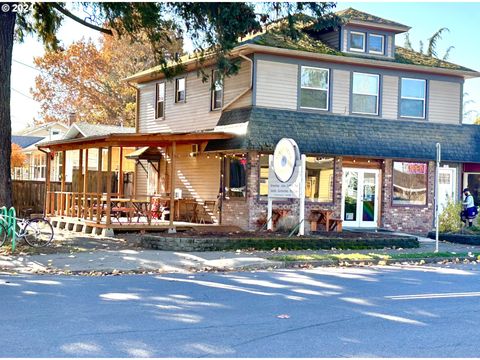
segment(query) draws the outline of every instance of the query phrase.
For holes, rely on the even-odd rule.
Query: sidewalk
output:
[[[61,234],[65,236],[65,242],[81,246],[67,252],[32,255],[0,255],[0,271],[20,273],[71,273],[81,273],[104,272],[108,273],[127,272],[184,272],[207,271],[226,271],[248,269],[263,269],[284,267],[286,263],[268,260],[268,257],[285,255],[314,254],[364,253],[388,254],[419,253],[433,252],[435,248],[435,241],[427,238],[420,238],[420,248],[412,249],[346,250],[292,251],[224,252],[199,252],[185,253],[143,249],[136,246],[132,235],[126,235],[123,239],[107,239],[84,236],[72,238],[67,234]],[[457,253],[480,252],[480,246],[472,246],[440,242],[440,251]]]

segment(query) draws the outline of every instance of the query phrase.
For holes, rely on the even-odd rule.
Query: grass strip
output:
[[[273,256],[268,258],[269,260],[276,261],[284,261],[288,262],[297,261],[317,261],[326,260],[349,261],[362,261],[385,260],[408,259],[442,258],[446,258],[467,257],[480,260],[480,253],[463,253],[441,252],[437,253],[429,252],[423,253],[403,253],[390,255],[386,254],[370,253],[366,254],[356,253],[351,253],[347,254],[343,253],[337,254],[315,254],[287,255]]]

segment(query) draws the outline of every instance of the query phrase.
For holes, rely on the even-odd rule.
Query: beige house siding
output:
[[[398,119],[398,88],[399,78],[396,76],[389,76],[385,75],[382,79],[383,83],[382,90],[382,117],[388,119]]]
[[[187,198],[193,198],[202,203],[206,200],[216,200],[220,187],[220,159],[201,153],[194,157],[189,156],[190,146],[179,146],[178,151],[178,156],[176,159],[176,182],[175,187],[182,189],[182,197]]]
[[[350,88],[350,77],[351,72],[344,70],[332,69],[332,79],[333,83],[332,90],[332,113],[347,115],[349,112]]]
[[[271,61],[259,60],[257,62],[256,91],[256,105],[275,108],[290,109],[297,110],[297,93],[298,71],[298,65]]]
[[[221,111],[211,111],[211,88],[210,81],[203,83],[200,76],[194,71],[186,74],[186,99],[185,103],[175,103],[175,81],[166,81],[165,117],[161,119],[155,119],[156,84],[162,81],[156,81],[143,84],[139,84],[140,91],[139,108],[139,132],[144,133],[193,131],[211,129],[216,125],[221,114]],[[250,63],[243,61],[238,74],[225,79],[224,94],[224,103],[225,105],[250,87]],[[243,104],[251,105],[251,97],[245,99],[242,97]]]
[[[460,123],[461,93],[461,83],[431,80],[428,87],[428,120],[434,122],[456,124]]]
[[[137,198],[138,196],[147,195],[148,193],[147,187],[148,185],[148,175],[146,171],[143,168],[148,169],[148,165],[147,161],[141,160],[143,167],[139,164],[136,165],[136,176],[135,185],[136,193],[135,191]]]
[[[387,35],[387,42],[386,40],[387,46],[387,50],[386,55],[389,57],[394,57],[393,50],[393,36],[389,35],[388,37]]]

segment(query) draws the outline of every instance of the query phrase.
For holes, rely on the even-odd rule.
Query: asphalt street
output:
[[[208,273],[95,277],[14,275],[0,275],[0,297],[2,301],[0,357],[478,357],[480,345],[480,273],[477,264],[452,267],[408,267],[325,268],[234,273]]]

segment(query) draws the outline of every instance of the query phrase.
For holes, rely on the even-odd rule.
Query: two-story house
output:
[[[336,14],[342,19],[338,27],[316,31],[313,18],[298,16],[297,27],[302,30],[295,42],[282,34],[280,21],[242,41],[230,54],[241,63],[238,74],[221,79],[216,71],[213,58],[207,58],[204,65],[211,75],[210,82],[203,82],[197,71],[198,62],[193,58],[185,62],[186,72],[169,80],[156,67],[131,76],[127,80],[137,87],[137,115],[136,130],[138,135],[153,134],[212,132],[233,134],[234,138],[179,144],[174,152],[158,144],[158,165],[153,166],[138,153],[135,181],[135,195],[165,193],[181,190],[182,196],[193,197],[200,203],[217,199],[220,210],[219,222],[253,230],[266,215],[268,187],[268,156],[282,137],[293,138],[307,157],[306,190],[306,217],[312,209],[332,209],[344,222],[344,227],[365,227],[424,232],[432,229],[434,212],[434,183],[436,142],[443,146],[439,182],[440,198],[443,206],[448,199],[458,200],[463,186],[478,194],[480,166],[480,127],[461,124],[464,80],[480,76],[476,71],[402,48],[395,43],[395,35],[408,31],[410,27],[349,8]],[[170,188],[170,154],[175,154],[174,189]],[[275,206],[297,211],[297,204],[286,201]]]

